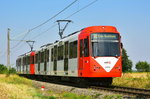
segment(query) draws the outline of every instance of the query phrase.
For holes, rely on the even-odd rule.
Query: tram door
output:
[[[83,69],[83,52],[84,54],[83,47],[83,39],[81,39],[80,42],[80,50],[79,63],[79,70],[82,71]],[[81,73],[81,75],[82,75],[82,74]]]
[[[84,69],[86,68],[85,67],[89,65],[88,57],[89,55],[89,41],[88,37],[84,37],[86,38],[80,39],[79,52],[79,76],[82,76],[82,72],[87,70]]]
[[[65,48],[64,54],[65,58],[64,56],[64,71],[67,76],[68,74],[68,57],[69,59],[68,50],[68,44],[69,46],[68,42],[69,41],[65,42],[65,46],[64,50]]]

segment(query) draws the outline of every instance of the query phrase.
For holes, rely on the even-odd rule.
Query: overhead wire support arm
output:
[[[33,46],[35,42],[35,41],[34,41],[29,40],[25,42],[30,46],[32,52],[33,50]]]
[[[63,36],[62,38],[63,34],[63,33],[70,22],[73,22],[70,20],[59,20],[55,21],[58,22],[59,32],[60,37],[62,40]],[[61,24],[60,23],[62,22],[66,22],[65,26],[61,29]]]

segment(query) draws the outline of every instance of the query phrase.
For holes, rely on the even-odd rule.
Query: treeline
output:
[[[133,64],[131,60],[130,61],[128,54],[127,56],[127,52],[123,47],[122,54],[122,63],[123,67],[121,68],[123,68],[123,72],[132,72],[132,68]],[[137,70],[137,72],[150,72],[150,64],[148,62],[144,61],[140,61],[136,63],[135,67]]]
[[[10,68],[8,71],[8,68],[2,64],[0,64],[0,74],[16,74],[17,73],[15,68]]]

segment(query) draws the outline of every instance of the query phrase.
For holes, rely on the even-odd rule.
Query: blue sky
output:
[[[132,60],[134,64],[139,61],[146,61],[150,63],[150,25],[150,0],[99,0],[89,7],[85,9],[71,17],[69,19],[73,21],[73,23],[70,23],[65,32],[64,35],[67,35],[73,32],[81,29],[85,27],[97,25],[106,25],[115,26],[122,35],[122,40],[125,49],[126,49],[130,59]],[[23,36],[18,37],[19,34],[25,32],[30,29],[40,24],[46,20],[52,17],[69,4],[75,0],[0,0],[0,63],[6,64],[6,48],[7,40],[6,42],[7,32],[7,28],[11,28],[11,38],[15,38],[16,40],[20,40]],[[41,46],[48,43],[53,42],[57,39],[59,39],[58,32],[58,27],[57,25],[48,31],[44,33],[43,32],[52,26],[56,24],[55,21],[59,19],[63,19],[70,15],[84,6],[95,0],[78,0],[75,4],[58,16],[41,27],[33,31],[26,36],[25,40],[35,40],[36,42],[33,49],[37,49]],[[15,64],[16,59],[19,55],[29,51],[29,46],[25,42],[21,42],[17,47],[11,49],[11,65]],[[15,46],[19,42],[15,41],[11,41],[11,48]],[[35,38],[39,33],[43,33],[41,35]]]

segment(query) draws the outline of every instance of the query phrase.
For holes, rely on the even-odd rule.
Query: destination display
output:
[[[110,33],[93,33],[95,34],[91,34],[91,40],[118,40],[118,34]]]

